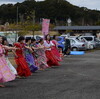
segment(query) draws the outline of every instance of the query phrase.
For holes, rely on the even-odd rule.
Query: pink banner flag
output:
[[[48,34],[49,33],[49,29],[50,19],[43,19],[42,24],[42,32],[44,36]]]

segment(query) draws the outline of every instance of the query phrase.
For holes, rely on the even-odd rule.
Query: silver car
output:
[[[87,46],[87,49],[92,49],[96,48],[96,44],[95,39],[96,39],[95,36],[80,36],[77,38],[81,41],[85,42]]]
[[[71,46],[71,50],[75,51],[80,50],[86,50],[86,43],[80,41],[75,38],[67,38],[70,40]]]

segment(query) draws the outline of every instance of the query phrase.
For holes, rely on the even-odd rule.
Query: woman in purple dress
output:
[[[30,46],[31,42],[31,38],[26,38],[25,51],[24,51],[26,62],[27,62],[29,67],[31,71],[32,72],[36,72],[34,71],[38,70],[38,68],[35,64],[35,63],[32,53],[33,51]]]

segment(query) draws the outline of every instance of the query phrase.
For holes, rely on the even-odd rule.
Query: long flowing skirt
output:
[[[15,58],[15,61],[17,65],[17,72],[19,76],[22,76],[27,77],[31,75],[31,72],[29,68],[27,63],[26,62],[25,58],[23,57],[18,57],[20,58]]]
[[[47,59],[45,55],[45,52],[43,55],[43,53],[36,58],[37,62],[37,65],[40,69],[44,69],[49,67],[47,63]]]
[[[17,71],[16,70],[12,65],[7,56],[6,59],[8,66],[13,74],[17,75]]]
[[[34,71],[38,70],[38,68],[35,64],[35,61],[32,54],[28,54],[24,56],[26,57],[26,61],[27,62],[29,67],[31,71],[32,72],[36,72]]]
[[[45,54],[46,52],[47,62],[47,63],[49,67],[53,66],[57,66],[61,65],[57,62],[59,61],[57,60],[52,52],[53,51],[46,50]]]
[[[57,48],[53,47],[52,50],[51,50],[54,55],[58,61],[62,61],[59,51],[58,52]]]
[[[1,56],[0,59],[0,83],[11,81],[15,79],[15,75],[11,72],[6,61],[4,56]]]

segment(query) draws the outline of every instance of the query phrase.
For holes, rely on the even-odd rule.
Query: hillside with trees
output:
[[[41,23],[42,18],[46,18],[51,19],[51,23],[55,25],[66,25],[68,17],[69,19],[70,17],[72,21],[72,25],[100,25],[100,11],[96,10],[92,10],[84,7],[80,7],[70,4],[68,1],[64,0],[50,0],[40,1],[36,2],[35,0],[25,0],[25,1],[21,3],[17,3],[13,5],[14,4],[4,4],[0,6],[0,24],[4,24],[5,22],[14,23],[21,22],[22,24],[26,22],[37,23]]]

